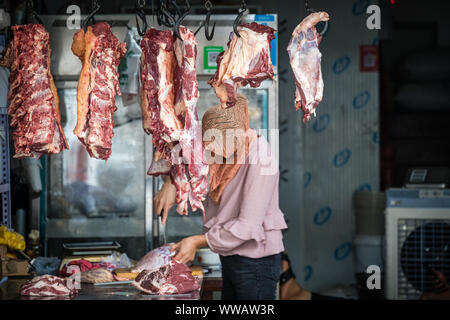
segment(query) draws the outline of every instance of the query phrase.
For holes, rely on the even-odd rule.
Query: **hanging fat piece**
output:
[[[249,84],[252,88],[256,88],[260,86],[261,82],[267,79],[273,79],[274,75],[273,67],[270,55],[271,42],[275,37],[274,35],[275,29],[254,22],[243,24],[237,28],[241,38],[232,32],[228,43],[228,49],[217,56],[217,70],[215,74],[208,82],[214,89],[221,102],[222,108],[232,107],[236,104],[237,98],[237,89],[245,86]]]
[[[15,149],[14,158],[34,157],[38,159],[44,154],[56,154],[61,152],[64,148],[68,149],[68,145],[61,125],[58,95],[50,69],[50,59],[51,51],[49,43],[49,34],[41,24],[16,25],[12,27],[14,36],[1,60],[0,65],[11,69],[9,79],[10,87],[8,98],[10,102],[8,113],[11,117],[11,126],[13,130],[13,137]]]
[[[110,26],[105,22],[101,22],[87,28],[86,34],[82,28],[73,37],[72,52],[79,57],[82,63],[82,68],[78,83],[77,98],[77,122],[74,133],[85,146],[90,156],[99,159],[106,160],[110,157],[113,133],[113,114],[117,109],[115,102],[116,93],[121,95],[119,85],[117,68],[126,51],[126,44],[119,41],[112,32]]]
[[[315,115],[315,110],[318,104],[322,101],[324,84],[323,83],[321,68],[321,53],[318,48],[321,38],[318,34],[315,25],[322,21],[329,21],[329,15],[325,12],[310,13],[295,29],[287,49],[290,59],[290,63],[295,79],[296,86],[295,103],[296,110],[302,109],[304,114],[303,117],[303,124],[310,120],[312,114]]]

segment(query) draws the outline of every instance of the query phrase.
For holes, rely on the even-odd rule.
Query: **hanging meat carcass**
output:
[[[205,152],[203,144],[201,123],[198,119],[197,109],[196,107],[199,96],[198,86],[196,72],[197,42],[192,31],[182,25],[179,29],[179,33],[182,40],[176,39],[174,48],[177,64],[175,70],[175,105],[175,109],[178,115],[183,119],[184,125],[183,134],[180,141],[182,156],[185,164],[187,162],[189,173],[189,202],[193,211],[200,209],[204,211],[202,201],[205,199],[208,187],[207,175],[208,173],[208,166],[205,159]],[[180,202],[178,212],[187,212],[187,203]],[[183,176],[180,188],[182,190],[184,186],[188,186]],[[180,201],[185,200],[180,193],[181,198]],[[180,170],[176,166],[175,170]]]
[[[297,110],[301,108],[303,111],[303,123],[305,123],[311,118],[311,114],[315,115],[315,110],[317,106],[321,101],[323,96],[323,82],[321,68],[321,54],[318,47],[321,39],[317,32],[315,25],[322,21],[329,21],[329,15],[325,12],[310,13],[295,29],[287,49],[290,59],[290,63],[294,76],[296,85],[295,102],[295,106]]]
[[[217,70],[214,76],[209,80],[209,84],[214,88],[217,96],[221,102],[222,108],[232,107],[236,104],[237,96],[237,89],[245,86],[249,84],[252,88],[256,88],[260,86],[261,82],[267,79],[273,79],[274,75],[273,67],[270,55],[271,42],[275,37],[274,35],[275,29],[254,22],[244,24],[238,27],[238,32],[241,37],[231,32],[227,50],[218,55],[217,60]]]
[[[117,69],[121,59],[126,54],[126,44],[119,42],[112,32],[110,26],[105,22],[101,22],[87,28],[86,34],[82,28],[73,37],[72,52],[79,57],[82,63],[82,69],[78,83],[77,96],[77,122],[74,133],[85,146],[90,156],[99,159],[107,160],[111,154],[111,149],[113,133],[113,114],[117,109],[115,102],[115,95],[120,93]]]
[[[204,160],[204,150],[202,142],[201,129],[197,116],[196,105],[199,96],[195,68],[195,61],[197,52],[195,38],[192,32],[184,27],[179,27],[180,33],[183,40],[175,39],[171,30],[164,31],[149,29],[141,40],[142,53],[141,68],[141,80],[142,84],[141,103],[143,118],[143,127],[146,133],[153,135],[154,155],[153,161],[147,173],[151,175],[169,174],[177,190],[177,211],[181,214],[188,214],[188,201],[193,211],[199,208],[203,210],[202,202],[207,192],[207,177],[208,167]],[[189,178],[186,170],[186,164],[189,170]]]
[[[14,35],[0,63],[1,66],[10,68],[10,88],[8,96],[10,102],[8,113],[11,117],[11,126],[13,130],[13,137],[15,148],[14,158],[34,157],[39,159],[44,154],[57,154],[65,148],[69,148],[61,125],[58,95],[50,69],[50,57],[51,53],[49,41],[49,34],[42,25],[38,24],[12,26]]]

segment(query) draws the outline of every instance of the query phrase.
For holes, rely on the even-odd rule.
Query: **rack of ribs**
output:
[[[14,158],[34,157],[39,159],[44,154],[56,154],[61,152],[64,148],[69,149],[61,124],[58,95],[50,69],[50,57],[51,53],[49,41],[49,34],[42,25],[38,24],[12,26],[14,35],[0,63],[1,66],[10,68],[10,75],[9,79],[10,87],[8,97],[10,104],[7,112],[11,118],[11,126],[13,130],[13,137],[15,149]]]

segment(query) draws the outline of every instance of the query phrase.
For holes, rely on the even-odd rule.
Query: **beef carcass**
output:
[[[187,163],[189,172],[189,192],[188,194],[189,202],[193,211],[199,210],[205,211],[202,202],[206,196],[208,185],[207,177],[208,171],[208,164],[206,163],[205,152],[203,144],[201,122],[198,120],[197,107],[196,107],[199,95],[196,71],[197,43],[193,32],[184,26],[180,26],[179,31],[181,39],[176,39],[174,47],[177,64],[175,70],[175,109],[178,116],[182,118],[184,123],[184,130],[180,141],[183,163]],[[183,168],[175,168],[174,172],[180,172],[173,179],[176,185],[181,183],[179,190],[188,189]],[[177,211],[180,213],[187,213],[187,202],[183,192],[180,192],[178,199],[180,200]]]
[[[172,32],[168,30],[162,31],[151,28],[146,32],[141,41],[142,54],[141,59],[141,79],[142,87],[141,96],[142,100],[141,105],[143,117],[143,126],[145,133],[153,135],[153,143],[157,151],[164,153],[164,148],[167,143],[179,141],[182,128],[181,122],[175,113],[174,106],[174,94],[173,77],[175,65],[175,58],[173,49],[174,41]]]
[[[305,123],[311,118],[311,114],[315,115],[315,109],[322,99],[323,93],[323,82],[321,68],[321,54],[318,48],[321,39],[318,35],[315,25],[321,21],[328,21],[330,16],[325,12],[310,13],[295,29],[287,49],[290,59],[290,63],[294,76],[296,84],[295,105],[297,110],[301,108],[303,111],[303,123]]]
[[[170,262],[162,266],[156,270],[143,270],[136,278],[132,284],[133,286],[142,291],[151,294],[158,294],[162,295],[169,294],[181,294],[191,292],[200,289],[199,283],[192,274],[191,270],[185,265],[174,260],[171,260]]]
[[[74,133],[85,146],[90,156],[99,159],[107,160],[111,154],[111,149],[113,133],[113,114],[117,109],[115,102],[115,96],[120,93],[117,69],[121,59],[125,55],[126,49],[125,43],[120,43],[111,30],[110,26],[105,22],[101,22],[87,28],[87,33],[82,28],[73,36],[72,52],[79,57],[82,63],[82,68],[78,83],[77,98],[77,122]]]
[[[78,290],[74,288],[73,280],[69,279],[65,279],[58,277],[50,275],[42,275],[34,278],[30,280],[23,285],[20,290],[20,294],[24,296],[68,296],[77,294]]]
[[[1,66],[10,68],[10,88],[8,96],[10,103],[8,113],[11,117],[11,126],[13,130],[13,137],[15,148],[15,158],[34,157],[39,159],[44,154],[57,154],[65,148],[69,148],[61,125],[58,95],[50,69],[50,57],[51,53],[49,41],[49,34],[42,25],[38,24],[12,26],[14,35],[0,63]]]
[[[214,76],[209,80],[209,84],[214,88],[217,96],[220,100],[223,108],[235,106],[236,100],[237,89],[250,84],[251,87],[255,88],[260,86],[261,82],[267,79],[273,79],[274,75],[272,62],[270,56],[271,41],[276,37],[274,35],[275,29],[253,22],[244,24],[238,27],[238,31],[241,37],[237,37],[232,31],[228,44],[228,49],[217,56],[217,70]]]
[[[207,177],[208,168],[204,158],[204,151],[201,135],[201,127],[198,121],[196,106],[199,95],[195,67],[195,63],[197,51],[195,37],[189,29],[182,26],[178,29],[183,40],[175,39],[171,31],[148,30],[141,41],[142,52],[141,63],[141,105],[143,117],[143,128],[147,134],[152,134],[152,139],[155,150],[153,161],[147,173],[151,175],[169,174],[177,189],[177,211],[181,214],[188,214],[188,200],[194,212],[198,208],[203,209],[202,201],[204,200],[207,188]],[[189,171],[189,179],[185,167],[187,163]]]

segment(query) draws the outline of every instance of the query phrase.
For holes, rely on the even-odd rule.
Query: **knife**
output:
[[[98,283],[94,283],[95,286],[104,286],[115,285],[130,284],[134,282],[133,280],[127,280],[125,281],[120,281],[106,282]]]
[[[165,226],[166,225],[162,224],[162,220],[160,215],[159,217],[160,229],[162,232],[162,233],[164,244],[168,243],[167,242],[165,230]]]

